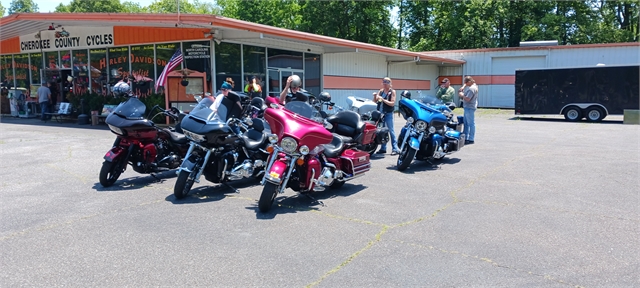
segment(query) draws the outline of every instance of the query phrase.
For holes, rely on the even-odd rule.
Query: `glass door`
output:
[[[278,97],[286,85],[286,82],[289,76],[296,74],[301,78],[303,86],[302,88],[304,89],[304,70],[293,69],[269,68],[267,71],[268,96]]]

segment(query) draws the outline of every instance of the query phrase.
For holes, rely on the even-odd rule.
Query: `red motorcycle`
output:
[[[99,176],[99,181],[103,187],[108,187],[114,184],[126,168],[127,164],[131,165],[134,171],[144,174],[156,173],[178,168],[189,147],[189,141],[183,134],[156,126],[152,121],[144,118],[146,108],[144,104],[133,95],[118,106],[107,117],[105,121],[112,133],[118,135],[112,148],[106,153]],[[156,116],[161,114],[177,121],[181,118],[181,113],[175,108],[165,110],[156,105],[151,112],[156,109],[161,110]],[[180,132],[179,121],[175,128]]]
[[[352,148],[360,142],[372,141],[375,131],[375,126],[371,129],[361,121],[357,113],[349,111],[342,111],[347,114],[338,115],[325,121],[324,125],[310,119],[314,108],[305,101],[292,101],[283,107],[271,99],[266,100],[272,106],[264,111],[264,118],[269,124],[273,134],[269,135],[269,140],[271,144],[267,149],[270,154],[264,176],[261,183],[264,187],[258,203],[258,208],[263,213],[269,211],[277,194],[282,193],[287,187],[304,194],[314,191],[323,191],[328,186],[332,188],[339,188],[347,181],[360,177],[370,170],[369,153]]]

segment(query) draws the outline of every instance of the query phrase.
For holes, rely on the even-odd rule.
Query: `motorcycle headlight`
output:
[[[110,129],[110,130],[119,135],[124,135],[123,131],[119,128],[112,125],[108,125]]]
[[[278,139],[277,135],[273,134],[269,134],[271,135],[268,135],[268,139],[270,143],[274,144],[277,143]]]
[[[425,121],[419,120],[418,120],[415,125],[415,126],[417,130],[422,131],[426,130],[427,126],[427,123]]]
[[[289,153],[293,153],[295,152],[297,148],[297,144],[296,140],[290,137],[285,137],[281,140],[281,144],[280,145],[285,152]]]
[[[183,134],[189,139],[196,142],[203,142],[205,141],[205,137],[202,135],[197,134],[190,131],[186,130],[183,129]]]
[[[415,120],[411,117],[408,117],[407,119],[407,123],[412,124],[414,121]]]
[[[436,132],[436,128],[434,126],[430,126],[432,127],[429,127],[429,133],[433,133],[432,134]]]
[[[302,155],[306,155],[309,154],[310,151],[308,147],[309,146],[303,145],[299,148],[299,150]]]

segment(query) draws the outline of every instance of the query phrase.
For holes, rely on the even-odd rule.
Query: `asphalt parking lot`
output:
[[[42,123],[35,119],[3,118],[0,124],[0,220],[0,287],[37,286],[201,286],[224,287],[514,287],[533,286],[556,287],[640,287],[640,125],[623,125],[620,117],[600,123],[567,123],[557,117],[515,118],[512,111],[478,111],[476,142],[436,163],[414,162],[406,172],[395,171],[396,156],[374,157],[371,172],[339,188],[315,194],[324,207],[288,189],[276,199],[277,203],[267,215],[256,211],[262,187],[254,179],[232,183],[240,192],[202,180],[185,200],[179,201],[172,196],[175,173],[160,174],[161,182],[150,176],[135,173],[130,167],[113,187],[103,189],[97,181],[103,157],[115,138],[104,125],[96,127],[73,124]],[[396,116],[396,132],[405,123]]]

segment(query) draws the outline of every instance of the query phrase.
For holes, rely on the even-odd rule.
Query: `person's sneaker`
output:
[[[391,154],[389,155],[397,155],[401,153],[397,150],[393,150]]]
[[[474,144],[474,141],[466,140],[465,143],[465,145]]]
[[[381,149],[377,151],[376,154],[386,154],[386,150],[383,150]]]

